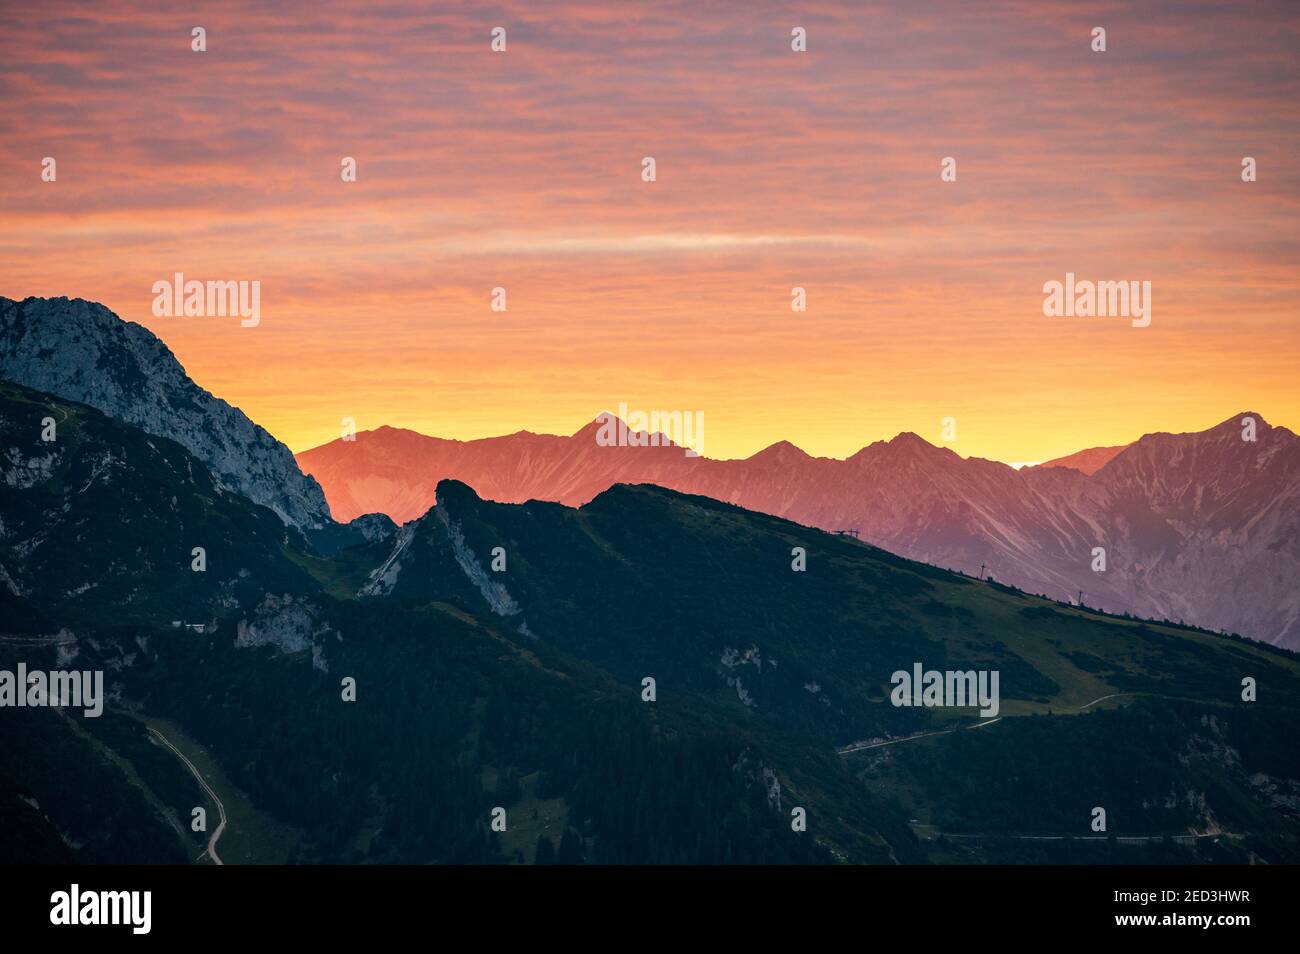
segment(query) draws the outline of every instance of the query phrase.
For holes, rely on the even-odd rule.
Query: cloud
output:
[[[1077,450],[1060,436],[1081,406],[1138,407],[1162,430],[1220,420],[1227,406],[1264,405],[1272,418],[1300,419],[1294,382],[1300,306],[1300,182],[1285,170],[1300,148],[1300,28],[1293,4],[1266,1],[1243,12],[1212,3],[1015,2],[652,4],[232,3],[188,13],[130,0],[103,6],[58,2],[0,8],[0,208],[0,294],[82,294],[153,326],[210,387],[297,439],[343,404],[362,409],[448,409],[424,422],[449,434],[491,418],[498,429],[561,429],[633,386],[645,406],[711,406],[729,426],[711,426],[711,446],[737,456],[784,437],[820,453],[842,453],[960,406],[987,426],[964,429],[973,453],[1022,459]],[[1042,320],[1038,288],[1063,272],[1153,280],[1159,310],[1147,337]],[[263,282],[265,320],[255,338],[149,316],[150,286],[171,272]],[[1109,52],[1093,55],[1086,42],[1093,24],[1108,26]],[[1113,443],[1111,436],[1090,416],[1078,443]],[[510,312],[487,311],[489,289],[509,288]],[[1260,160],[1259,182],[1239,181],[1242,155]],[[791,286],[808,288],[809,311],[789,312]],[[508,27],[508,53],[490,52],[489,30]],[[789,29],[807,27],[808,53],[790,52]],[[208,29],[208,53],[190,52],[191,26]],[[941,157],[958,159],[958,182],[939,182]],[[40,182],[41,157],[57,157],[58,182]],[[658,182],[640,182],[642,156],[657,157]],[[358,160],[358,182],[339,180],[342,156]]]

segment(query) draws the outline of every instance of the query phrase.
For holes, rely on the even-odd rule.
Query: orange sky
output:
[[[774,4],[746,3],[415,5],[229,4],[169,14],[166,5],[6,5],[0,17],[0,295],[68,295],[97,300],[160,334],[195,379],[300,450],[338,437],[341,417],[463,439],[525,429],[569,434],[606,407],[703,411],[708,457],[745,456],[780,438],[833,457],[909,429],[938,444],[942,417],[956,417],[958,453],[1010,461],[1040,460],[1153,432],[1204,429],[1247,407],[1295,430],[1300,423],[1300,245],[1296,167],[1300,151],[1300,8],[1280,2],[1210,9],[1187,4],[1031,3]],[[1043,317],[1043,284],[1070,271],[1085,279],[1151,281],[1154,321],[1140,330],[1121,319]],[[261,323],[151,316],[152,285],[179,270],[189,278],[262,282]],[[808,53],[790,51],[790,28],[808,29]],[[1258,159],[1259,182],[1240,181],[1241,157]],[[807,288],[808,312],[790,312],[793,285]],[[490,52],[490,29],[507,27],[507,52]],[[340,181],[341,157],[357,158],[358,182]],[[941,157],[957,158],[957,182],[940,182]],[[1107,53],[1089,50],[1094,25],[1107,27]],[[641,182],[640,159],[655,156],[659,181]],[[508,312],[489,310],[492,287],[507,288]],[[208,52],[189,50],[194,25],[207,28]],[[57,182],[41,182],[42,157],[57,158]]]

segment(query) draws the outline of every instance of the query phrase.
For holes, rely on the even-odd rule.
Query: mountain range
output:
[[[646,483],[708,497],[826,530],[853,531],[863,540],[908,558],[976,575],[985,574],[1032,592],[1088,605],[1147,618],[1183,621],[1295,648],[1300,644],[1300,439],[1287,428],[1270,426],[1259,413],[1244,411],[1199,434],[1151,433],[1125,446],[1093,449],[1039,466],[1020,468],[959,454],[909,433],[871,444],[844,460],[811,456],[784,440],[743,460],[720,460],[691,456],[666,441],[641,440],[637,446],[601,446],[602,415],[570,437],[524,433],[471,441],[445,440],[386,426],[297,454],[302,469],[321,483],[336,518],[381,511],[400,523],[422,516],[435,501],[437,485],[446,478],[464,482],[489,499],[511,503],[537,499],[579,506],[617,483]]]
[[[1300,858],[1300,655],[1190,626],[1119,617],[916,561],[865,542],[707,496],[647,484],[614,483],[581,503],[499,501],[461,480],[439,480],[429,508],[400,526],[374,513],[302,529],[289,509],[252,499],[273,489],[214,468],[228,445],[256,475],[284,466],[282,444],[196,436],[247,419],[222,402],[174,439],[140,407],[171,398],[147,382],[109,398],[92,379],[105,372],[95,350],[48,348],[19,363],[25,374],[99,399],[121,415],[0,375],[0,668],[102,671],[107,702],[101,718],[43,706],[0,709],[0,862],[646,863],[1293,862]],[[913,668],[999,674],[998,715],[986,718],[970,698],[939,706],[897,706],[890,684]],[[1194,512],[1241,520],[1229,489],[1252,472],[1225,433],[1210,434],[1186,468],[1217,462],[1226,475]],[[87,303],[25,301],[16,327],[29,339],[33,320],[76,328]],[[934,454],[962,460],[908,435],[875,447],[926,473]],[[1162,475],[1160,505],[1172,508],[1186,491],[1179,471]],[[190,827],[195,806],[229,821],[219,837]],[[768,452],[774,485],[796,450],[786,445]],[[103,353],[121,354],[116,336],[141,334],[105,322]],[[1086,475],[1053,466],[1041,474],[1066,482]],[[1107,835],[1092,829],[1095,806],[1108,812]],[[1134,481],[1153,483],[1146,460],[1137,458]],[[180,369],[179,394],[200,391]]]

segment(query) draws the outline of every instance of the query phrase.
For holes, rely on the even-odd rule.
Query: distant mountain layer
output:
[[[869,445],[845,460],[812,457],[786,441],[743,460],[695,458],[672,446],[603,446],[596,441],[600,419],[568,437],[522,433],[464,443],[386,427],[300,453],[298,463],[321,483],[337,519],[383,511],[400,523],[421,516],[434,502],[440,480],[461,480],[487,499],[510,503],[538,499],[579,506],[616,483],[648,483],[709,497],[823,529],[857,531],[863,540],[912,559],[995,578],[1058,599],[1075,599],[1082,589],[1086,605],[1236,632],[1280,645],[1300,646],[1300,438],[1245,411],[1202,433],[1148,435],[1119,451],[1091,475],[1069,466],[1012,467],[934,447],[911,432]],[[1253,435],[1241,422],[1255,419]]]
[[[28,387],[93,407],[151,434],[175,440],[205,463],[219,482],[277,513],[283,521],[306,531],[332,526],[328,507],[318,483],[300,472],[289,449],[239,410],[193,383],[169,349],[153,333],[136,323],[124,322],[103,305],[78,299],[56,298],[29,298],[20,302],[0,297],[0,376]]]
[[[1102,468],[1130,445],[1116,445],[1118,446],[1090,448],[1059,458],[1045,462],[1037,466],[1048,467],[1068,467],[1079,471],[1087,475],[1091,475]]]

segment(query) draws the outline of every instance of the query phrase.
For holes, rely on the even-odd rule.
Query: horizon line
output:
[[[979,460],[1002,464],[1018,471],[1051,463],[1091,451],[1130,447],[1146,438],[1164,435],[1179,436],[1202,434],[1223,426],[1242,416],[1253,416],[1268,429],[1286,431],[1294,436],[1296,431],[1284,425],[1273,424],[1260,412],[1244,409],[1199,430],[1181,431],[1145,431],[1131,440],[1116,444],[1088,446],[1047,459],[1010,461],[976,455],[963,456],[953,446],[957,441],[935,443],[911,430],[899,431],[891,437],[884,437],[869,441],[844,458],[808,453],[797,443],[787,438],[778,439],[743,457],[712,457],[700,453],[697,458],[719,462],[746,461],[785,443],[809,459],[843,462],[877,444],[889,444],[900,438],[912,437],[937,450],[948,450],[964,461]],[[599,422],[605,414],[625,423],[611,411],[602,411],[568,434],[524,429],[469,438],[447,438],[412,428],[385,423],[375,427],[356,430],[355,435],[372,434],[385,430],[403,431],[430,440],[459,444],[467,444],[523,436],[571,440],[588,427]],[[348,443],[342,436],[302,449],[289,448],[295,458],[341,442]],[[681,447],[660,432],[628,429],[630,433],[653,435],[658,434],[662,440],[658,446]]]

